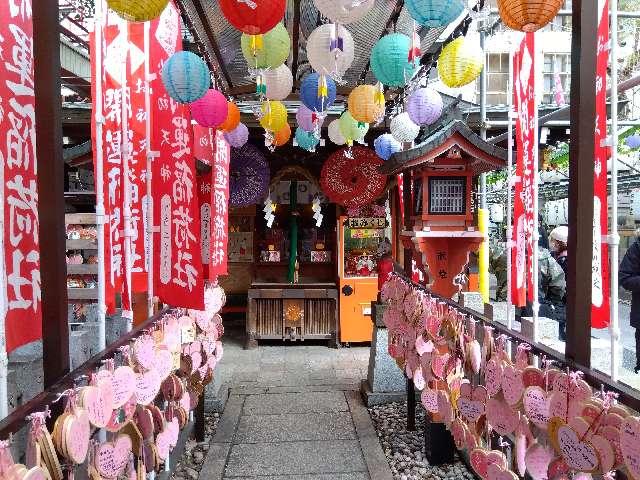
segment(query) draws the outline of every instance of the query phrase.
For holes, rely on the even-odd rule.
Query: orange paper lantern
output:
[[[237,106],[234,102],[228,102],[228,111],[227,116],[225,120],[218,128],[223,131],[229,132],[235,129],[238,125],[240,121],[240,112]]]
[[[564,0],[498,0],[497,2],[500,16],[504,24],[508,27],[515,30],[526,32],[534,32],[542,28],[553,20],[562,6]]]
[[[277,147],[286,144],[289,140],[291,136],[291,130],[288,123],[283,127],[279,131],[275,132],[272,145]]]

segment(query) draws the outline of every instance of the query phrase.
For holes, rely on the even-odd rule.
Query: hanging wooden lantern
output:
[[[515,30],[526,32],[534,32],[545,26],[553,20],[562,6],[564,0],[498,0],[497,2],[500,16],[504,24],[508,27]]]
[[[161,14],[169,2],[166,0],[107,0],[108,7],[117,13],[122,18],[130,22],[143,22],[155,19]]]

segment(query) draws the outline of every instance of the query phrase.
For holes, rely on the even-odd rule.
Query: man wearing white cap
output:
[[[565,279],[567,274],[567,251],[568,231],[568,227],[563,225],[564,226],[558,226],[553,229],[549,237],[549,246],[552,254],[565,273]]]

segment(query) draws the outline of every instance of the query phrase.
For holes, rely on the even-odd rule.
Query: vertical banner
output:
[[[194,157],[207,165],[213,165],[214,159],[214,152],[215,134],[213,129],[194,124],[193,126],[194,138]]]
[[[514,102],[517,115],[516,128],[517,161],[516,170],[517,179],[515,189],[514,204],[512,282],[512,303],[517,306],[524,306],[527,300],[533,302],[533,265],[531,259],[533,248],[538,248],[534,243],[534,199],[537,194],[536,173],[533,168],[535,149],[534,125],[536,112],[534,54],[534,33],[526,33],[514,57]]]
[[[1,2],[0,7],[0,70],[0,157],[2,163],[2,192],[4,258],[6,277],[6,306],[5,329],[0,335],[5,335],[7,353],[27,343],[40,339],[42,335],[41,289],[40,280],[39,233],[36,148],[35,143],[35,113],[32,12],[29,2]]]
[[[227,274],[228,226],[229,182],[230,146],[226,141],[222,132],[217,130],[215,140],[215,148],[214,163],[212,167],[212,227],[210,243],[210,254],[209,275],[213,277]]]
[[[159,236],[153,244],[157,246],[154,261],[154,275],[157,295],[163,302],[173,306],[200,309],[204,308],[204,284],[200,246],[200,230],[195,165],[193,154],[193,133],[190,114],[188,107],[177,103],[168,96],[159,75],[152,83],[153,149],[159,151],[159,157],[154,160],[152,177],[153,183],[154,223],[159,230]],[[167,59],[177,50],[181,49],[179,13],[171,3],[165,10],[158,21],[153,23],[151,30],[151,70],[159,73]]]
[[[205,279],[211,280],[209,269],[210,257],[211,234],[212,192],[212,169],[207,172],[197,176],[198,202],[200,217],[201,255]]]
[[[609,155],[607,143],[607,118],[606,95],[606,83],[609,52],[609,0],[599,0],[600,20],[598,28],[598,47],[596,65],[596,118],[594,155],[595,159],[594,170],[594,204],[592,270],[592,304],[591,325],[595,328],[604,328],[608,326],[610,321],[609,290],[610,286],[609,273],[608,244],[602,239],[608,234],[607,172],[607,162]]]
[[[115,293],[121,290],[124,271],[123,257],[122,188],[122,102],[128,100],[122,98],[121,84],[123,63],[122,55],[127,55],[127,42],[119,27],[119,19],[112,11],[104,12],[105,18],[102,30],[103,36],[99,40],[92,35],[92,42],[102,41],[103,45],[102,72],[96,72],[94,52],[96,48],[91,48],[92,56],[92,75],[101,75],[103,88],[102,95],[103,112],[95,112],[96,100],[95,82],[92,82],[93,111],[103,118],[103,134],[104,188],[105,196],[104,201],[105,213],[107,220],[104,231],[105,257],[105,300],[108,312],[112,314],[115,309]],[[94,152],[96,149],[96,115],[92,115],[92,139]]]

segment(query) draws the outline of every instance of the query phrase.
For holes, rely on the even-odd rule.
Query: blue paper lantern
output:
[[[370,63],[371,69],[376,77],[382,84],[393,87],[397,87],[406,85],[410,79],[414,76],[419,66],[419,62],[408,61],[409,53],[411,46],[411,40],[408,36],[398,33],[393,33],[384,36],[377,41],[372,51]]]
[[[625,144],[630,148],[639,148],[640,146],[640,134],[632,134],[625,139]]]
[[[411,17],[417,22],[422,25],[434,28],[439,27],[446,26],[454,20],[462,13],[465,8],[465,2],[462,0],[406,0],[405,5]]]
[[[172,55],[165,64],[162,70],[162,81],[169,96],[179,103],[191,103],[203,97],[210,87],[211,80],[209,71],[207,65],[199,56],[187,51],[179,51]]]
[[[319,90],[318,85],[321,78],[318,73],[313,72],[305,77],[302,82],[300,89],[300,98],[303,104],[309,109],[313,111],[320,112],[324,111],[330,107],[334,102],[336,98],[336,84],[330,77],[324,76],[326,83],[327,89],[325,98],[319,94]]]
[[[402,150],[402,144],[395,139],[391,134],[387,133],[379,136],[374,140],[374,148],[377,155],[385,161],[389,159],[393,154]]]
[[[298,126],[295,133],[295,139],[299,147],[310,152],[315,151],[315,147],[319,144],[319,140],[312,132],[308,132]]]

